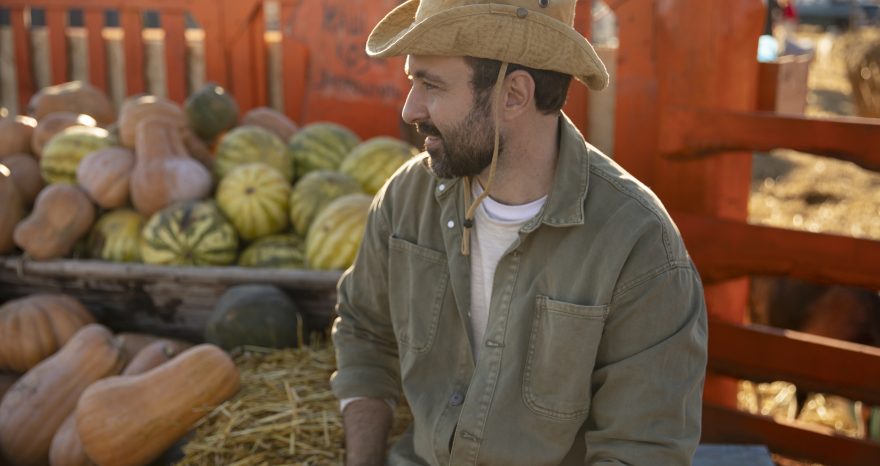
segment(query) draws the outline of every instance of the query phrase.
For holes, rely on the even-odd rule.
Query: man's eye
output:
[[[438,87],[428,82],[423,82],[423,87],[427,90],[432,90],[437,88]]]

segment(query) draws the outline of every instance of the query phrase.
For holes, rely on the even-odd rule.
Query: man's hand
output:
[[[386,444],[392,421],[392,412],[388,404],[384,400],[372,398],[364,398],[348,403],[343,412],[343,421],[345,433],[346,455],[345,466],[380,466],[384,464]]]

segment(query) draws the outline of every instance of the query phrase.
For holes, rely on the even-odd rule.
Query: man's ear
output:
[[[535,83],[531,75],[527,72],[523,70],[517,70],[510,73],[505,80],[505,95],[503,101],[502,111],[504,119],[513,119],[519,116],[527,110],[534,108],[534,101]]]

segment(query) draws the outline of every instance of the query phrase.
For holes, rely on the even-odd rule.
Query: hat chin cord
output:
[[[499,152],[500,132],[500,125],[502,101],[502,86],[508,66],[508,62],[502,62],[493,90],[493,110],[494,132],[494,141],[492,158],[489,169],[489,177],[487,183],[482,192],[470,205],[467,210],[463,224],[463,233],[461,245],[461,254],[465,256],[470,256],[470,240],[471,230],[474,225],[473,221],[476,210],[483,200],[488,196],[495,177]],[[466,206],[471,195],[471,177],[465,177],[465,185],[463,191],[464,203]]]

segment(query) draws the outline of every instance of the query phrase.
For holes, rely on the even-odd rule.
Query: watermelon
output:
[[[350,176],[359,182],[366,193],[373,195],[378,192],[388,178],[402,165],[413,156],[419,153],[418,149],[403,141],[392,137],[375,137],[357,146],[346,158],[340,166],[339,171]]]
[[[338,124],[327,122],[320,122],[307,125],[302,128],[288,140],[288,146],[294,157],[297,177],[301,177],[313,171],[322,169],[331,170],[336,170],[350,151],[360,143],[360,138],[350,130]]]
[[[109,212],[101,216],[93,227],[87,239],[87,249],[90,257],[105,260],[117,262],[140,262],[141,258],[140,245],[141,233],[145,220],[141,214],[131,209],[117,209]]]
[[[292,181],[294,172],[293,159],[283,141],[277,136],[268,130],[255,126],[240,126],[222,135],[215,150],[214,171],[218,178],[222,179],[235,166],[251,163],[264,163],[280,171],[288,182]]]
[[[150,264],[177,265],[226,265],[235,262],[238,245],[238,238],[234,227],[224,216],[217,206],[212,201],[189,201],[172,205],[154,214],[149,220],[142,231],[141,255],[144,262]]]
[[[209,318],[205,328],[205,340],[226,350],[230,350],[243,346],[255,346],[269,348],[297,347],[301,341],[299,337],[305,333],[302,316],[296,304],[279,288],[268,285],[241,285],[231,287],[221,296]]]
[[[249,241],[278,232],[286,228],[289,222],[288,205],[290,194],[290,184],[279,171],[268,165],[260,163],[235,166],[219,183],[216,196],[218,205],[235,227],[242,239]]]
[[[184,104],[185,113],[190,127],[200,138],[206,141],[212,141],[220,134],[235,126],[238,119],[239,107],[233,96],[220,86],[212,82],[208,82],[188,97]]]
[[[307,174],[295,184],[291,192],[290,201],[290,218],[296,233],[305,236],[312,222],[321,209],[334,199],[347,194],[361,193],[361,188],[358,182],[349,176],[338,172],[325,170],[319,170]]]
[[[304,240],[300,236],[293,234],[281,234],[267,236],[257,240],[246,248],[242,253],[239,259],[239,265],[250,267],[285,268],[303,268],[305,263],[304,254]]]
[[[372,202],[372,197],[364,194],[349,194],[336,199],[324,208],[314,221],[306,238],[306,263],[309,268],[327,270],[348,268],[354,261],[355,257],[363,236],[370,206]]]
[[[76,185],[76,174],[79,163],[85,156],[93,152],[115,145],[115,141],[107,130],[99,127],[71,126],[52,137],[44,146],[40,162],[41,175],[47,184],[63,182]]]

